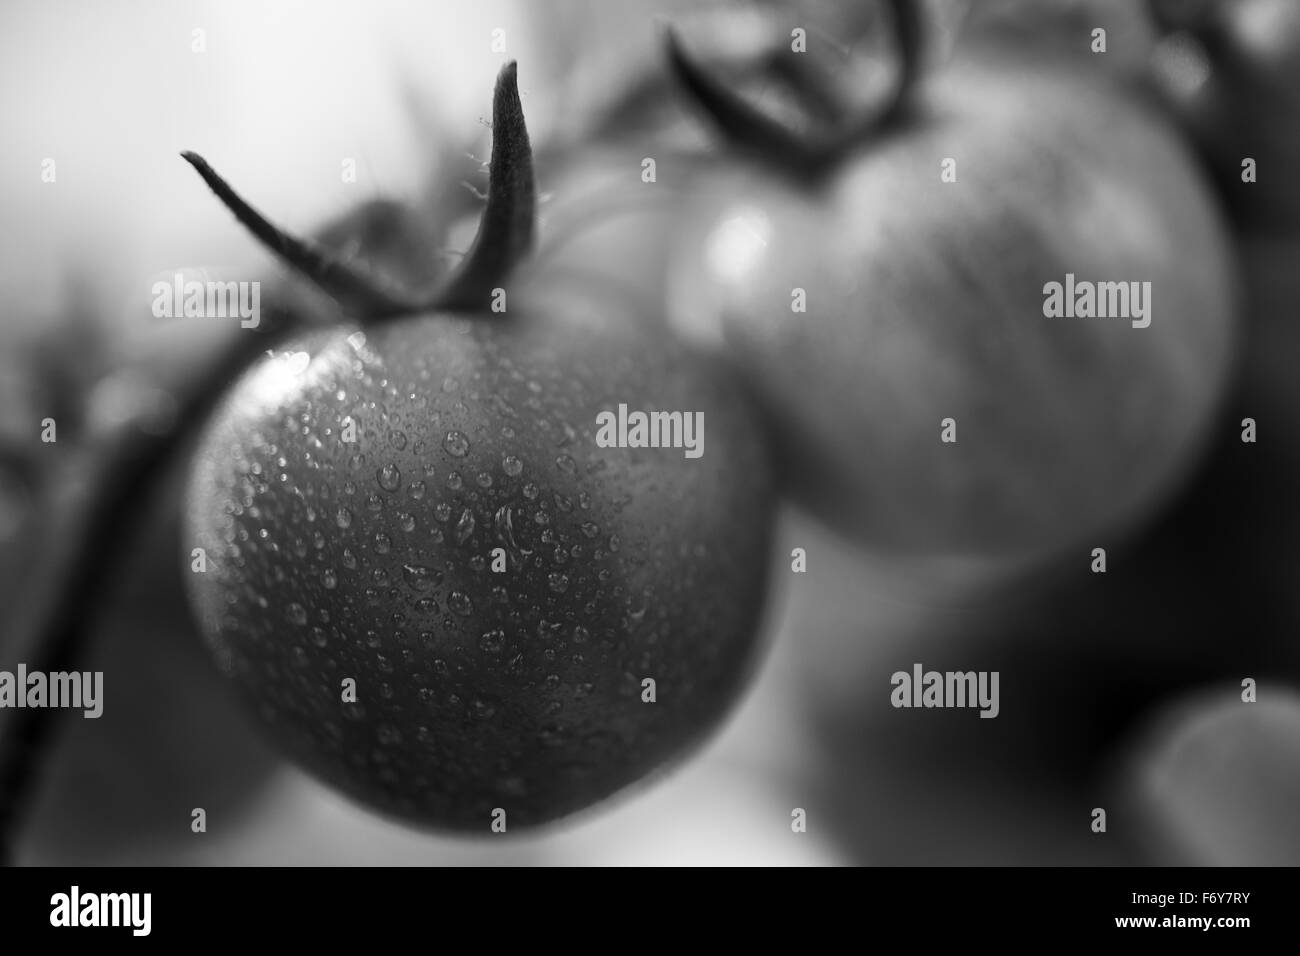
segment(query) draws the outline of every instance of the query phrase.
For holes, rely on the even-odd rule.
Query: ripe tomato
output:
[[[316,334],[257,366],[237,385],[204,438],[189,490],[189,539],[209,555],[209,571],[191,576],[193,599],[213,650],[282,743],[316,773],[372,807],[432,826],[487,831],[500,807],[511,827],[536,824],[576,811],[632,782],[697,743],[737,697],[753,661],[772,505],[765,449],[753,414],[728,370],[677,346],[626,313],[626,302],[538,274],[506,315],[417,314],[356,334],[348,328]],[[619,406],[704,413],[705,454],[688,459],[680,448],[597,448],[597,413]],[[339,441],[348,421],[356,424],[356,443]],[[355,680],[355,704],[343,692],[345,679]]]
[[[1159,118],[1101,78],[1025,63],[1009,70],[968,55],[938,73],[915,112],[878,141],[862,145],[827,172],[795,180],[758,168],[721,172],[699,188],[696,236],[678,242],[670,309],[679,328],[736,358],[776,431],[786,482],[802,502],[834,526],[884,549],[980,553],[1033,551],[1102,534],[1146,511],[1187,469],[1223,389],[1234,352],[1233,277],[1220,221],[1183,146]],[[1091,282],[1150,283],[1150,325],[1121,318],[1046,317],[1046,285],[1071,276]]]

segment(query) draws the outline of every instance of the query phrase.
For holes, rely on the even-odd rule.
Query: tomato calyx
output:
[[[845,155],[864,142],[881,137],[903,125],[912,112],[914,92],[920,78],[925,29],[922,15],[915,0],[885,0],[889,9],[892,34],[898,65],[893,86],[883,105],[863,116],[842,119],[829,133],[803,137],[783,123],[762,112],[687,52],[675,30],[669,27],[663,38],[670,72],[692,102],[715,124],[730,147],[754,158],[765,165],[798,177],[815,176],[838,163]],[[813,77],[795,72],[785,78],[798,84],[805,99],[821,107],[823,112],[833,111],[826,92]]]
[[[429,290],[409,290],[370,270],[358,269],[311,241],[293,235],[275,225],[243,199],[201,156],[189,150],[181,153],[219,199],[254,236],[289,265],[326,292],[365,325],[394,317],[428,311],[474,311],[486,313],[494,289],[530,254],[535,243],[537,203],[533,155],[519,96],[516,62],[506,64],[498,75],[493,97],[492,140],[487,201],[474,242],[456,271]]]

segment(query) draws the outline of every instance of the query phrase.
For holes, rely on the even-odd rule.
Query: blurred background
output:
[[[1300,472],[1294,305],[1300,285],[1300,188],[1276,176],[1245,197],[1229,187],[1244,149],[1288,170],[1300,159],[1300,21],[1289,1],[1125,3],[1120,0],[928,0],[944,46],[979,40],[1067,60],[1094,24],[1110,29],[1117,70],[1136,77],[1133,95],[1159,98],[1202,160],[1231,224],[1242,280],[1243,353],[1207,449],[1174,491],[1131,522],[1100,576],[1052,559],[1012,568],[948,561],[903,566],[859,548],[791,507],[781,513],[764,634],[768,660],[722,732],[683,766],[537,835],[475,840],[436,837],[379,819],[273,755],[217,677],[182,598],[177,487],[139,502],[140,542],[103,558],[121,577],[84,667],[104,671],[108,697],[102,719],[62,721],[16,850],[24,864],[1293,864],[1300,863],[1299,529],[1295,491]],[[394,255],[391,236],[355,237],[349,214],[368,199],[396,199],[448,226],[473,217],[492,83],[504,60],[518,59],[524,107],[538,155],[544,221],[599,176],[602,155],[651,131],[677,148],[698,148],[703,138],[672,96],[656,48],[661,18],[674,18],[694,40],[740,56],[774,10],[839,32],[868,62],[876,45],[874,4],[595,2],[107,2],[7,1],[0,12],[0,443],[0,621],[16,617],[52,535],[51,505],[84,444],[147,395],[164,394],[230,330],[170,326],[150,314],[153,281],[176,273],[283,275],[176,155],[196,149],[278,224]],[[888,706],[888,674],[913,664],[1001,671],[1001,716],[986,722],[965,711],[899,711]],[[57,417],[60,442],[32,455],[34,422]],[[1268,438],[1243,446],[1236,423],[1250,414]],[[15,664],[13,636],[0,629],[0,669]],[[207,833],[190,832],[190,808],[207,809]],[[793,547],[808,552],[807,573],[789,572]],[[1242,679],[1257,681],[1258,703],[1241,703]],[[791,832],[792,809],[807,811],[807,833]],[[1107,809],[1107,831],[1093,832],[1093,809]],[[352,160],[356,182],[341,181],[340,165]]]

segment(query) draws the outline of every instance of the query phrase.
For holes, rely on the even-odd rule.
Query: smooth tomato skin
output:
[[[967,60],[937,77],[919,120],[893,137],[869,144],[819,187],[785,183],[769,176],[715,181],[701,192],[710,207],[697,241],[681,243],[669,308],[677,327],[736,358],[775,428],[786,482],[801,501],[830,523],[883,550],[970,553],[1030,552],[1077,541],[1142,512],[1182,473],[1197,446],[1230,370],[1234,343],[1234,282],[1219,219],[1180,144],[1155,115],[1085,82],[1042,70],[1003,72]],[[1045,318],[1043,285],[1069,274],[1093,281],[1151,281],[1154,320],[1145,329],[1124,318]],[[957,159],[957,183],[940,182],[940,163]],[[940,442],[942,420],[957,421],[957,443]],[[795,288],[806,290],[806,314],[791,311]]]
[[[210,555],[209,572],[191,576],[191,595],[212,650],[287,749],[318,775],[370,807],[429,827],[489,832],[494,808],[506,809],[509,830],[556,819],[606,797],[697,743],[739,695],[754,660],[773,504],[767,452],[756,419],[728,370],[631,321],[578,285],[549,282],[545,294],[520,289],[505,315],[418,315],[369,329],[361,346],[347,329],[315,335],[286,349],[311,356],[304,372],[281,357],[264,362],[236,386],[203,439],[189,491],[189,539]],[[704,412],[704,455],[687,460],[680,449],[597,448],[597,412],[628,407]],[[341,703],[341,681],[355,678],[357,703]],[[355,445],[338,441],[348,416],[358,425]],[[507,572],[492,572],[492,548],[507,551]],[[643,678],[656,680],[656,702],[642,702]]]

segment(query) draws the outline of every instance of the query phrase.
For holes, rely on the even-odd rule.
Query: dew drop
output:
[[[459,591],[453,591],[448,597],[447,602],[449,609],[455,613],[462,616],[468,616],[472,614],[474,610],[473,603],[469,596]]]
[[[439,502],[434,509],[434,517],[440,522],[444,522],[448,521],[451,515],[451,506],[444,502]]]
[[[351,569],[355,569],[358,564],[357,559],[353,551],[349,548],[345,548],[342,554],[342,562],[345,568]]]
[[[387,491],[396,491],[400,487],[401,479],[400,471],[395,464],[389,463],[381,467],[377,472],[377,477],[380,487]]]
[[[398,518],[399,527],[405,532],[414,532],[416,525],[416,520],[410,513],[399,513]]]
[[[548,584],[551,590],[557,593],[562,593],[566,591],[569,585],[569,578],[564,574],[558,572],[554,572],[548,575]]]
[[[556,465],[561,471],[571,475],[575,473],[576,469],[576,463],[573,458],[568,455],[559,455],[555,461]]]
[[[405,433],[399,430],[389,431],[388,438],[391,445],[397,450],[402,450],[406,448],[408,439]]]
[[[412,565],[408,564],[403,567],[403,577],[407,584],[419,591],[426,591],[435,586],[442,580],[442,574],[436,569],[421,565]]]
[[[337,587],[338,581],[336,572],[332,569],[326,569],[321,576],[322,583],[325,588],[331,590]]]
[[[390,552],[391,548],[391,539],[385,532],[377,532],[374,538],[375,548],[376,552],[380,554],[386,554]]]
[[[413,500],[420,500],[424,498],[426,491],[425,483],[421,480],[417,480],[408,485],[407,492],[408,496]]]
[[[462,478],[458,472],[453,471],[448,474],[446,479],[446,483],[449,488],[453,490],[458,490],[462,488],[463,484]]]
[[[350,509],[341,506],[336,513],[336,523],[340,529],[346,529],[351,526],[353,519],[353,514]]]
[[[464,509],[457,523],[455,530],[455,536],[458,544],[464,544],[473,534],[475,530],[475,520],[472,512],[468,509]]]
[[[460,458],[466,456],[470,448],[470,444],[465,435],[461,431],[453,430],[447,433],[443,441],[443,446],[446,451],[453,456]]]
[[[594,539],[599,533],[599,526],[592,522],[585,522],[580,526],[584,535],[590,539]]]
[[[300,626],[307,624],[307,614],[306,609],[300,604],[295,602],[288,605],[285,616],[290,623]]]
[[[483,633],[479,640],[479,645],[480,649],[487,653],[495,654],[500,653],[504,646],[506,636],[504,630],[498,628]]]
[[[504,472],[511,477],[516,477],[522,473],[523,467],[522,461],[517,457],[513,455],[507,455],[502,460],[502,467]]]

